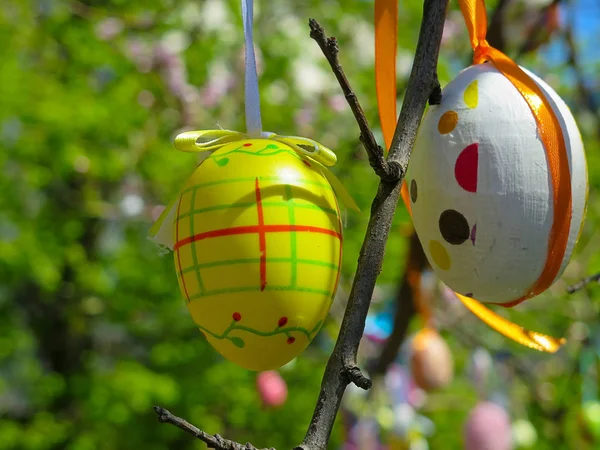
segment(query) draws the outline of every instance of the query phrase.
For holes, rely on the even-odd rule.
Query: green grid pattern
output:
[[[206,297],[229,293],[246,292],[260,292],[262,288],[259,285],[255,286],[246,286],[231,288],[216,289],[208,291],[202,294],[202,293],[190,296],[190,301]],[[324,296],[331,297],[332,293],[325,289],[321,289],[297,286],[277,286],[270,284],[268,284],[262,292],[273,291],[285,291],[302,292],[315,294],[319,294]]]
[[[190,237],[194,234],[194,220],[196,215],[211,211],[240,207],[256,206],[256,202],[233,204],[218,205],[206,208],[194,209],[196,196],[200,188],[233,182],[255,182],[257,178],[261,181],[277,181],[285,185],[285,191],[286,201],[263,201],[262,206],[279,207],[287,207],[288,213],[289,225],[295,225],[295,208],[311,209],[324,211],[325,213],[337,215],[337,211],[311,204],[299,204],[294,202],[293,197],[292,187],[279,177],[245,177],[223,180],[218,180],[192,186],[184,190],[181,195],[191,191],[191,210],[178,215],[178,221],[189,217],[190,231]],[[204,285],[200,269],[220,266],[247,263],[260,263],[260,258],[248,258],[199,264],[195,245],[192,241],[191,246],[193,265],[184,269],[180,267],[178,278],[187,273],[195,272],[199,287],[199,293],[188,297],[189,302],[196,299],[227,293],[260,291],[260,285],[207,290]],[[330,268],[335,271],[339,270],[339,265],[317,260],[297,259],[297,242],[296,231],[290,233],[290,248],[291,254],[289,258],[267,258],[266,263],[273,262],[289,262],[291,267],[291,282],[289,286],[281,286],[267,285],[264,291],[291,291],[312,293],[332,297],[333,293],[328,290],[297,286],[297,264],[307,264]],[[303,179],[299,181],[307,185],[324,187],[332,190],[330,185]]]
[[[260,258],[241,258],[241,259],[218,261],[207,263],[197,264],[197,267],[201,269],[206,268],[210,268],[225,265],[230,265],[252,263],[260,263]],[[300,264],[317,265],[317,266],[326,267],[331,269],[337,271],[339,267],[338,265],[319,260],[301,259],[297,259],[296,262]],[[266,262],[277,263],[286,262],[291,264],[293,263],[292,258],[279,257],[279,258],[268,257]],[[178,272],[178,277],[179,275],[195,271],[196,267],[191,266]]]
[[[297,242],[296,232],[289,232],[290,238],[291,266],[291,286],[296,286],[297,278]],[[287,198],[288,220],[290,225],[295,225],[295,218],[294,205],[291,187],[290,185],[285,185],[285,190]]]

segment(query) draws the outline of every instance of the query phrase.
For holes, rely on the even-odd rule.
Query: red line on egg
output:
[[[255,185],[256,203],[258,219],[258,234],[259,240],[260,262],[261,291],[265,290],[266,284],[266,240],[263,208],[258,178],[255,178]]]
[[[253,225],[251,226],[244,226],[215,230],[210,231],[193,235],[176,242],[174,249],[175,251],[185,245],[201,240],[218,237],[257,233],[261,231],[258,225]],[[304,225],[264,225],[262,228],[265,233],[278,232],[311,232],[329,235],[336,237],[341,240],[341,235],[337,231],[319,227]]]

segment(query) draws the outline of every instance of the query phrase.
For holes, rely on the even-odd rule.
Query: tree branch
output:
[[[201,440],[207,444],[208,448],[223,450],[261,450],[248,443],[242,444],[222,438],[219,434],[211,435],[206,433],[196,427],[183,419],[174,415],[169,411],[159,406],[154,406],[154,409],[158,417],[159,422],[172,424]],[[268,449],[261,449],[264,450],[276,450],[273,448]]]
[[[341,87],[347,101],[352,111],[360,129],[360,140],[367,152],[370,165],[381,179],[390,182],[397,181],[401,173],[397,164],[389,164],[384,157],[384,151],[377,143],[360,104],[346,77],[338,58],[339,48],[335,37],[326,37],[324,30],[320,24],[314,19],[309,19],[310,37],[315,40],[318,44],[329,63]]]
[[[359,344],[364,331],[365,322],[377,278],[381,270],[385,248],[395,210],[399,200],[401,183],[407,168],[410,154],[427,101],[439,88],[436,68],[448,0],[425,0],[423,17],[414,61],[398,123],[388,157],[388,163],[395,162],[399,163],[401,168],[400,178],[395,182],[388,182],[382,179],[371,209],[371,215],[366,234],[359,256],[357,269],[347,306],[335,347],[326,367],[317,404],[308,430],[304,440],[298,449],[309,450],[326,449],[334,422],[344,391],[350,380],[345,369],[356,365],[356,356]]]
[[[591,276],[589,276],[585,278],[579,282],[567,288],[568,293],[573,293],[584,288],[586,286],[591,283],[598,282],[600,282],[600,273]]]

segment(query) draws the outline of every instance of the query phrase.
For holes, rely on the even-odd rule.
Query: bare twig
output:
[[[154,409],[158,417],[159,422],[172,424],[201,440],[207,444],[208,448],[211,448],[221,450],[261,450],[248,443],[242,444],[222,438],[219,434],[213,435],[207,434],[183,419],[174,415],[169,411],[159,406],[154,406]],[[276,450],[273,448],[268,449],[261,449],[264,450]]]
[[[600,273],[591,276],[589,276],[585,278],[579,282],[567,288],[568,293],[573,293],[584,288],[586,286],[591,283],[598,282],[600,282]]]
[[[360,140],[368,154],[369,162],[378,176],[383,180],[391,182],[398,180],[401,173],[397,164],[389,164],[384,157],[383,149],[378,145],[370,128],[368,122],[360,104],[346,77],[338,58],[339,48],[335,37],[326,37],[324,30],[316,20],[310,18],[309,22],[310,30],[310,37],[315,40],[318,44],[329,63],[341,87],[347,101],[354,115],[360,130]]]
[[[350,382],[354,383],[358,387],[367,390],[371,388],[372,384],[371,380],[364,375],[360,369],[357,364],[347,364],[344,368],[345,374]]]

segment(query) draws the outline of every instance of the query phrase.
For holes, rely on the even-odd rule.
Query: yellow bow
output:
[[[263,132],[257,136],[235,131],[220,129],[222,130],[211,130],[189,131],[179,134],[175,139],[174,145],[176,149],[185,152],[215,151],[227,144],[246,139],[271,139],[282,143],[290,147],[298,153],[310,159],[319,170],[326,177],[342,204],[351,209],[360,212],[359,208],[338,178],[327,168],[336,164],[337,158],[332,150],[317,142],[308,138],[293,136],[282,136],[268,132]],[[166,207],[163,212],[150,229],[149,238],[162,247],[173,250],[172,224],[174,217],[175,204],[181,193],[179,193]]]

